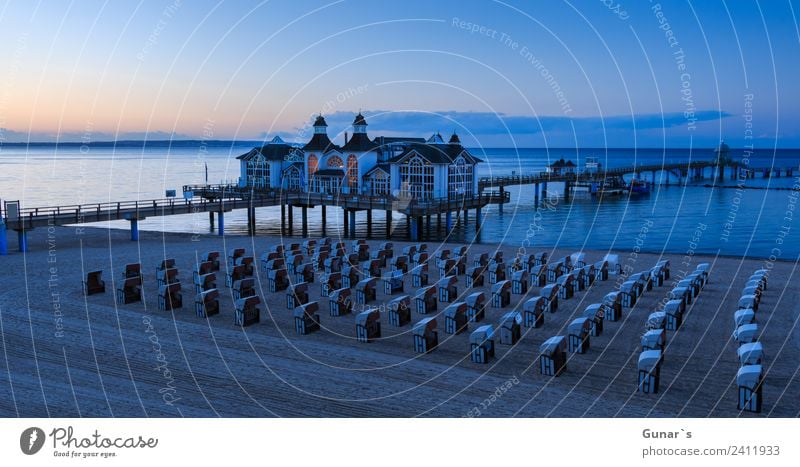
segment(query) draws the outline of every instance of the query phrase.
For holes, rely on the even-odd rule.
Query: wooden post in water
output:
[[[356,210],[350,210],[350,238],[356,238]]]
[[[288,218],[287,221],[288,233],[290,236],[293,232],[293,206],[291,205],[287,205]]]
[[[343,208],[343,235],[345,238],[349,236],[349,232],[348,211],[346,208]]]
[[[504,196],[504,187],[501,185],[499,188],[500,199],[502,200]],[[499,213],[502,214],[503,212],[503,205],[502,201],[499,205]]]
[[[304,238],[308,237],[308,225],[307,206],[302,206],[301,208],[302,224],[302,235]]]
[[[535,200],[535,205],[538,206],[539,205],[540,197],[540,188],[539,183],[535,183],[534,186],[535,193],[535,197],[534,202]]]
[[[213,211],[209,211],[208,214],[209,214],[209,218],[210,228],[211,232],[213,232],[215,227],[214,224],[214,213]]]
[[[326,214],[326,205],[322,204],[324,205],[321,205],[321,217],[322,237],[326,236],[326,225],[327,221]]]
[[[282,237],[286,232],[286,205],[282,203],[281,206],[281,216],[280,231]]]
[[[392,211],[390,210],[386,210],[386,238],[389,239],[391,235],[392,223]]]
[[[367,209],[366,213],[367,231],[367,238],[371,238],[372,236],[372,209]]]

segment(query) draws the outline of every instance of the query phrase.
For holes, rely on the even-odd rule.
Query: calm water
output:
[[[534,206],[533,187],[510,188],[513,203],[506,205],[502,215],[494,205],[485,210],[481,242],[502,241],[510,245],[553,246],[573,248],[630,250],[638,246],[642,251],[684,253],[690,249],[698,253],[768,257],[772,253],[782,259],[796,259],[800,254],[800,226],[783,214],[797,202],[791,189],[795,178],[749,179],[746,186],[760,189],[737,190],[696,186],[659,186],[651,195],[644,197],[608,197],[600,201],[579,193],[568,202],[561,198],[553,198],[544,206]],[[237,156],[252,147],[247,144],[200,149],[195,144],[181,147],[125,148],[95,147],[90,148],[45,146],[33,148],[7,146],[0,149],[0,200],[21,200],[24,207],[163,198],[167,189],[181,190],[181,185],[204,183],[206,163],[209,183],[237,180],[239,173]],[[562,157],[583,162],[586,156],[596,156],[608,167],[706,160],[713,158],[710,150],[662,150],[486,149],[472,151],[487,162],[479,167],[479,175],[503,175],[532,173],[543,170],[548,162]],[[140,229],[175,232],[208,232],[208,214],[148,218],[140,224]],[[800,150],[759,151],[749,158],[753,167],[794,167],[797,178]],[[280,219],[279,208],[259,208],[257,214],[258,232],[278,234]],[[246,216],[244,210],[226,214],[226,233],[245,234]],[[468,226],[458,225],[449,240],[462,242],[474,240],[474,214],[472,210]],[[328,235],[335,235],[341,221],[341,211],[329,208]],[[394,215],[395,237],[404,238],[407,233],[403,215]],[[321,235],[318,209],[309,211],[312,235]],[[384,232],[383,212],[376,212],[373,218],[375,235]],[[365,214],[359,214],[357,228],[361,236],[366,233]],[[547,188],[553,193],[561,193],[564,187],[554,183]],[[127,222],[110,222],[111,227],[128,228]],[[295,216],[295,233],[300,233],[299,214]],[[666,173],[657,173],[657,181],[666,182]]]

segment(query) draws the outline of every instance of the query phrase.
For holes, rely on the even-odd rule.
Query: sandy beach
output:
[[[738,412],[735,376],[739,366],[732,337],[733,316],[741,290],[753,270],[765,267],[765,260],[663,254],[672,264],[672,280],[704,261],[712,264],[710,280],[676,332],[669,331],[658,395],[638,393],[636,362],[646,319],[670,290],[669,282],[646,293],[632,309],[625,308],[620,322],[606,322],[602,336],[592,338],[588,354],[569,354],[567,371],[557,379],[539,374],[538,345],[551,336],[564,335],[568,323],[615,288],[615,275],[560,303],[557,313],[546,314],[543,328],[522,328],[522,338],[515,346],[496,344],[497,355],[487,366],[470,362],[469,332],[454,336],[444,333],[444,319],[439,317],[439,347],[428,354],[414,353],[409,325],[397,329],[382,314],[382,338],[366,345],[355,340],[355,316],[331,317],[318,280],[311,287],[311,300],[319,300],[322,331],[304,336],[296,334],[285,292],[269,293],[265,273],[257,272],[257,295],[263,300],[260,323],[244,328],[234,326],[232,291],[224,285],[224,263],[219,278],[221,313],[206,320],[195,316],[192,270],[196,257],[208,251],[220,251],[223,261],[230,249],[240,247],[255,257],[281,241],[302,243],[303,239],[177,234],[142,232],[139,243],[130,241],[128,231],[91,228],[62,227],[30,231],[28,254],[16,252],[16,237],[9,235],[11,253],[0,260],[0,331],[3,337],[0,364],[0,416],[233,417],[339,417],[344,416],[433,417],[616,417],[795,417],[800,411],[800,336],[796,326],[800,310],[800,290],[794,263],[775,262],[756,318],[766,357],[763,414]],[[183,288],[184,307],[174,312],[157,310],[156,266],[163,258],[175,258]],[[116,306],[113,291],[125,263],[141,262],[144,275],[144,302]],[[102,268],[107,293],[85,297],[80,286],[84,272]],[[526,295],[512,295],[511,306],[500,309],[489,307],[483,324],[497,325],[502,314],[520,308],[525,299],[539,294],[533,286]],[[663,256],[614,251],[636,271],[649,269]],[[519,246],[471,245],[469,255],[502,249],[506,259],[513,258]],[[532,247],[527,252],[546,251],[553,258],[575,251]],[[389,301],[379,280],[376,306]],[[607,252],[586,251],[587,262],[596,262]],[[458,283],[458,294],[471,293],[461,276]],[[396,255],[408,243],[394,241]],[[430,244],[430,251],[457,246]],[[408,275],[404,294],[414,292]],[[412,311],[412,324],[425,317]],[[431,268],[431,283],[439,277],[435,268]],[[491,296],[488,280],[482,290]],[[373,249],[383,240],[370,240]]]

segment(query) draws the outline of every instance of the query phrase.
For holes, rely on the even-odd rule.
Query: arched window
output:
[[[300,169],[296,166],[291,166],[284,172],[285,182],[284,187],[289,190],[298,190],[301,188],[301,184]]]
[[[404,196],[408,196],[417,199],[429,199],[433,198],[434,183],[433,166],[429,163],[416,156],[409,159],[406,164],[401,164],[399,168],[401,185],[401,191]]]
[[[337,156],[330,156],[327,162],[327,166],[330,168],[343,168],[344,166],[343,162],[341,158]]]
[[[316,155],[312,154],[308,156],[308,164],[307,162],[308,170],[308,174],[310,178],[318,169],[318,159]]]
[[[269,164],[264,157],[259,154],[247,162],[247,185],[259,188],[269,187],[269,176],[270,178]]]
[[[466,163],[463,157],[458,157],[448,168],[448,192],[450,198],[462,197],[472,193],[473,177],[473,166]]]
[[[358,186],[358,158],[354,154],[348,155],[347,164],[347,178],[348,186],[352,189],[356,189]]]

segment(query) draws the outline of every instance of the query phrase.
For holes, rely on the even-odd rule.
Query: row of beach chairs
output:
[[[767,288],[768,269],[759,269],[751,275],[743,290],[738,303],[738,308],[734,315],[734,340],[738,344],[737,355],[740,366],[736,376],[738,392],[737,405],[738,410],[760,413],[762,409],[762,394],[764,379],[762,363],[764,352],[762,343],[758,341],[758,326],[756,322],[756,316],[762,295]]]

